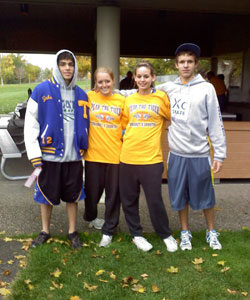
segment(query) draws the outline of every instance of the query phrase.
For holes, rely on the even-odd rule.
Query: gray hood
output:
[[[188,86],[192,86],[198,84],[202,82],[206,82],[203,77],[199,74],[197,74],[193,79],[185,84],[183,84],[180,77],[176,78],[174,82],[175,84],[183,86],[183,85]]]
[[[214,159],[221,161],[226,157],[226,147],[225,134],[218,102],[214,87],[209,83],[204,80],[200,74],[198,74],[190,81],[185,84],[182,83],[179,77],[173,82],[168,82],[158,86],[156,88],[167,92],[170,99],[171,109],[171,126],[169,126],[168,140],[170,151],[175,154],[190,157],[204,157],[209,156],[210,150],[209,142],[207,137],[209,136],[214,149]]]
[[[78,71],[78,67],[76,59],[73,53],[69,50],[63,49],[56,53],[55,64],[53,68],[53,75],[56,79],[58,83],[62,86],[66,88],[74,88],[76,84],[77,80]],[[64,52],[67,52],[71,54],[73,56],[75,65],[74,74],[72,79],[69,85],[66,85],[65,81],[62,76],[58,66],[57,63],[57,59],[60,54]]]

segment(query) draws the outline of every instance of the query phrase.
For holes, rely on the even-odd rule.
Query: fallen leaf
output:
[[[3,274],[5,275],[3,276],[9,276],[11,272],[10,270],[5,270]]]
[[[112,272],[110,272],[110,278],[114,280],[116,280],[116,275]]]
[[[78,272],[76,275],[76,277],[78,277],[82,275],[82,272]]]
[[[11,265],[15,262],[13,260],[9,260],[7,263],[10,265]]]
[[[3,239],[5,242],[9,242],[13,240],[14,239],[6,237]]]
[[[34,288],[34,286],[30,284],[27,285],[29,290],[33,290]]]
[[[60,252],[57,247],[54,247],[53,250],[55,253],[59,254]]]
[[[27,266],[27,262],[23,260],[20,260],[19,263],[19,267],[22,268],[26,267]]]
[[[217,257],[219,255],[215,253],[214,254],[213,252],[212,257]]]
[[[194,267],[197,271],[202,272],[202,270],[201,265],[195,265]]]
[[[64,260],[63,258],[61,262],[63,263],[63,265],[67,265],[66,264],[68,260],[68,258],[64,258]]]
[[[120,255],[116,255],[116,257],[115,255],[116,259],[120,259]]]
[[[122,237],[119,237],[117,240],[117,242],[121,242],[122,241]]]
[[[156,255],[162,255],[162,252],[159,250],[157,250],[156,253]]]
[[[95,275],[98,276],[102,275],[105,271],[106,270],[100,270],[98,271],[97,271]]]
[[[132,282],[133,281],[133,277],[131,276],[124,278],[122,280],[123,283],[127,284]]]
[[[218,261],[218,265],[224,266],[225,265],[225,261]]]
[[[170,273],[178,273],[178,268],[176,268],[173,266],[172,266],[166,270]]]
[[[31,245],[31,242],[25,242],[22,247],[21,249],[25,251],[28,251]]]
[[[242,292],[240,293],[244,296],[247,296],[248,294],[248,292]]]
[[[33,282],[29,279],[23,281],[27,284],[31,284],[29,283]]]
[[[70,300],[84,300],[78,296],[72,296],[71,295]]]
[[[200,258],[196,258],[191,262],[196,265],[201,264],[205,261],[203,259],[201,256]]]
[[[14,257],[19,260],[21,259],[25,259],[27,257],[23,255],[15,255]]]
[[[98,279],[100,282],[108,283],[108,280]]]
[[[222,209],[220,208],[215,206],[215,208],[214,206],[215,211],[220,211]]]
[[[0,288],[0,295],[2,296],[6,296],[11,294],[11,291],[5,288]]]
[[[89,235],[89,233],[87,232],[83,232],[83,235],[86,237],[90,236]]]
[[[230,294],[236,294],[237,292],[237,291],[229,289],[227,289],[227,292]]]
[[[131,285],[136,284],[140,281],[138,279],[134,279],[131,281]]]
[[[131,289],[136,292],[141,293],[145,293],[146,289],[146,288],[139,284],[137,285],[133,285],[133,287]]]
[[[160,290],[158,286],[154,284],[153,286],[152,284],[152,292],[156,293],[159,292],[160,292]]]
[[[222,269],[221,270],[222,274],[223,273],[229,270],[230,268],[231,267],[226,267]]]
[[[88,289],[90,291],[96,290],[98,287],[99,286],[89,284],[85,282],[83,282],[84,286],[84,288]]]
[[[202,250],[205,251],[207,250],[207,247],[203,247]]]
[[[0,279],[0,287],[6,287],[7,286],[7,282],[5,282]]]
[[[63,288],[63,284],[59,283],[57,283],[54,281],[51,282],[54,288],[61,289]]]
[[[149,275],[145,273],[140,276],[145,279],[145,277],[146,279]]]
[[[58,268],[53,271],[55,272],[50,273],[51,275],[57,278],[60,277],[60,276],[62,272],[61,272]]]

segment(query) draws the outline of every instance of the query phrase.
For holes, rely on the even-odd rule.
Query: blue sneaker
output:
[[[191,242],[192,236],[191,232],[187,230],[183,230],[182,232],[181,230],[181,234],[180,239],[181,239],[180,246],[181,250],[190,250],[192,249],[192,245]]]
[[[209,242],[209,246],[214,250],[220,250],[222,249],[222,245],[220,243],[218,239],[218,236],[221,234],[215,231],[216,230],[212,230],[210,231],[206,230],[206,240],[208,244]]]

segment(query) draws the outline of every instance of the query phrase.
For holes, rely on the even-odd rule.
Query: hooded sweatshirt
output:
[[[174,82],[168,82],[155,87],[158,89],[165,91],[168,95],[170,99],[171,109],[171,124],[168,129],[168,139],[170,151],[171,152],[177,155],[187,157],[205,157],[209,156],[210,150],[208,136],[211,141],[214,151],[214,159],[218,161],[223,161],[226,156],[226,144],[225,133],[218,101],[214,87],[209,83],[204,80],[200,74],[197,74],[192,80],[185,84],[183,84],[179,76]]]
[[[63,162],[80,160],[84,150],[86,150],[88,145],[89,112],[88,109],[88,99],[86,93],[76,85],[78,70],[77,63],[74,54],[68,50],[61,50],[56,55],[52,78],[38,85],[34,90],[28,102],[25,121],[24,135],[27,154],[29,159],[40,157],[44,160],[56,162]],[[74,74],[68,86],[64,80],[57,64],[57,58],[63,52],[68,52],[72,54],[75,63]]]

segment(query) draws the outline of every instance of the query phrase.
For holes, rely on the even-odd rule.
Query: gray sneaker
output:
[[[219,233],[214,230],[208,231],[207,229],[206,234],[206,240],[208,244],[209,242],[209,246],[214,250],[220,250],[222,249],[222,245],[220,243],[218,239],[218,236],[221,234]]]
[[[181,230],[181,234],[180,239],[181,239],[180,246],[181,250],[190,250],[192,249],[192,245],[191,242],[192,236],[191,232],[187,230],[183,230],[182,232]]]
[[[103,228],[102,227],[104,224],[104,220],[102,219],[97,218],[95,219],[90,222],[89,223],[89,228],[93,228],[94,226],[94,228],[99,230]]]

